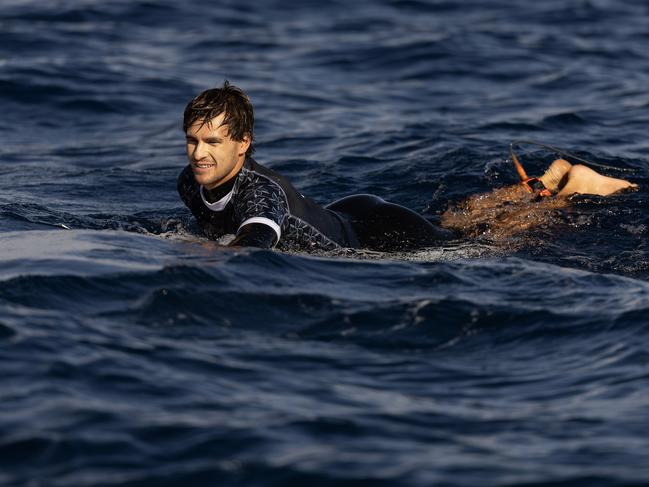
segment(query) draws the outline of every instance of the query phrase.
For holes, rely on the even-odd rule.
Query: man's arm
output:
[[[271,248],[278,244],[282,236],[282,225],[288,214],[288,205],[283,191],[279,185],[267,178],[254,174],[246,183],[241,185],[235,200],[234,208],[235,222],[238,226],[235,239],[228,245],[235,246],[251,246],[261,248]]]
[[[261,223],[250,223],[241,227],[237,233],[235,239],[230,242],[228,246],[256,247],[266,249],[272,248],[277,243],[278,237],[276,231],[269,226]]]

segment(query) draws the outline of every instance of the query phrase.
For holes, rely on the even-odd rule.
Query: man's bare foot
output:
[[[613,178],[602,175],[591,169],[582,165],[574,165],[567,174],[567,181],[564,187],[559,191],[558,196],[568,196],[574,194],[591,194],[595,195],[606,196],[625,189],[632,188],[637,188],[637,185],[625,180]]]
[[[556,159],[539,179],[542,181],[545,187],[554,193],[558,191],[560,184],[567,173],[571,170],[572,166],[569,162],[563,159]]]

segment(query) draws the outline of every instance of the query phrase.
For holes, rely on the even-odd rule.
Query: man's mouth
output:
[[[211,163],[192,163],[193,167],[201,169],[206,169],[215,166],[215,164]]]

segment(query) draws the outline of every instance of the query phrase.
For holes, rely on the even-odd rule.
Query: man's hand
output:
[[[255,247],[269,249],[276,245],[277,241],[277,234],[274,229],[267,225],[259,223],[249,223],[240,228],[236,236],[228,245],[229,246]]]

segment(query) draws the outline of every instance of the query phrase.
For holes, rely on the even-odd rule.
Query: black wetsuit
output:
[[[299,193],[283,176],[259,164],[251,158],[247,158],[239,173],[225,184],[209,191],[196,183],[190,166],[185,167],[178,179],[178,190],[181,197],[209,238],[217,239],[226,234],[236,234],[235,244],[247,246],[268,247],[275,246],[282,250],[331,250],[343,247],[379,250],[394,250],[435,245],[438,241],[449,238],[451,233],[437,227],[418,214],[406,208],[385,201],[373,195],[354,195],[339,200],[323,208],[315,202]]]

